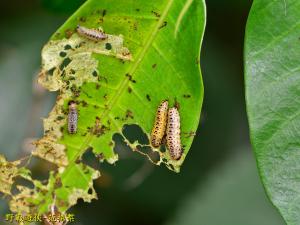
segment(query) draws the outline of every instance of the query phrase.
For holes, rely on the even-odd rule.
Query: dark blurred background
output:
[[[101,165],[102,178],[94,184],[100,199],[89,204],[81,202],[71,210],[77,215],[75,224],[82,225],[164,225],[279,225],[284,223],[277,212],[268,201],[259,180],[255,162],[249,142],[248,128],[245,108],[243,80],[243,40],[246,21],[252,2],[247,0],[236,1],[208,0],[207,5],[207,25],[201,57],[201,63],[205,89],[205,95],[201,122],[194,142],[180,174],[176,174],[163,167],[154,167],[143,158],[129,153],[115,165]],[[0,24],[1,28],[0,45],[0,152],[12,160],[28,154],[31,150],[29,143],[42,135],[42,117],[46,117],[54,103],[55,93],[50,93],[37,86],[35,81],[40,65],[40,50],[51,35],[84,1],[80,0],[12,0],[0,2]],[[7,203],[0,198],[0,224],[7,210]],[[32,166],[34,171],[43,171],[45,164],[37,162]]]

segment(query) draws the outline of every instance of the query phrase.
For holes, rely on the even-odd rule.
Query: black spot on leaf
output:
[[[160,27],[158,28],[160,29],[166,26],[167,26],[167,21],[164,21]]]
[[[158,19],[160,16],[161,15],[157,12],[152,10],[151,13],[154,14]]]
[[[133,119],[134,118],[133,113],[132,111],[128,110],[126,112],[125,118],[126,116],[126,119],[130,118]]]
[[[146,97],[148,101],[151,101],[151,98],[149,94],[147,94]]]

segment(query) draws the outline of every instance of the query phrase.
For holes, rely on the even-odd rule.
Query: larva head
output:
[[[76,30],[78,33],[81,33],[83,29],[80,25],[77,25]]]
[[[167,110],[168,108],[168,104],[169,106],[168,100],[163,100],[158,108],[159,109],[160,108],[164,110]]]
[[[77,25],[76,30],[79,35],[83,36],[87,36],[87,34],[89,31],[90,30],[86,28],[79,25]]]
[[[69,101],[68,106],[69,104],[69,109],[76,109],[76,105],[77,105],[75,101]]]

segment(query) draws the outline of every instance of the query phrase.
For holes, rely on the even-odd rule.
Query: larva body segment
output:
[[[173,107],[168,110],[167,128],[166,133],[167,148],[172,159],[174,160],[178,160],[181,158],[183,151],[182,151],[180,135],[180,116],[177,108]]]
[[[68,132],[71,134],[73,134],[77,132],[78,113],[76,106],[76,103],[74,102],[70,102],[69,105],[68,123]]]
[[[158,107],[155,119],[154,126],[151,133],[151,137],[150,139],[152,146],[157,148],[158,147],[161,145],[162,141],[163,138],[165,134],[167,121],[168,111],[168,102],[169,101],[165,100],[161,102],[161,103]]]
[[[96,41],[107,39],[107,36],[103,31],[95,29],[91,29],[78,25],[76,31],[77,29],[78,34],[87,38],[91,40]]]

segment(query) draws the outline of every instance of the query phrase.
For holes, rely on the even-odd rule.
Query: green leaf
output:
[[[56,103],[48,118],[44,119],[44,137],[37,141],[34,155],[56,164],[59,172],[53,175],[56,185],[52,185],[48,190],[56,196],[55,203],[62,212],[73,206],[79,197],[90,202],[96,195],[92,186],[92,181],[100,175],[97,171],[81,163],[81,157],[89,148],[101,159],[113,163],[117,161],[118,157],[114,150],[113,134],[120,133],[127,144],[131,146],[133,150],[146,156],[157,165],[164,163],[171,169],[178,172],[189,150],[193,140],[193,135],[197,128],[201,110],[203,95],[203,88],[199,65],[200,50],[205,24],[205,6],[203,1],[183,0],[146,1],[140,0],[125,1],[121,0],[107,1],[89,0],[54,34],[49,42],[44,47],[42,53],[42,70],[39,77],[39,81],[43,86],[51,91],[59,91]],[[153,149],[159,158],[155,163],[150,153],[143,152],[140,148],[150,146],[139,142],[130,143],[123,134],[124,125],[137,124],[149,138],[154,121],[157,108],[160,102],[168,98],[171,106],[178,102],[180,106],[179,112],[181,117],[181,140],[184,152],[180,160],[176,161],[170,158],[168,151],[163,152],[158,149]],[[78,129],[76,134],[68,134],[67,125],[68,104],[70,100],[76,101],[79,114]],[[85,27],[104,30],[108,38],[102,41],[94,42],[76,33],[76,28],[78,24]],[[43,205],[43,209],[48,208]]]
[[[267,193],[272,202],[278,209],[288,224],[300,224],[300,216],[299,212],[300,200],[300,112],[299,104],[300,86],[300,75],[299,71],[300,59],[300,16],[299,12],[300,8],[300,2],[296,0],[268,1],[269,0],[255,0],[251,10],[247,25],[245,47],[245,64],[246,96],[247,106],[251,135],[251,140],[254,148],[261,177]]]

